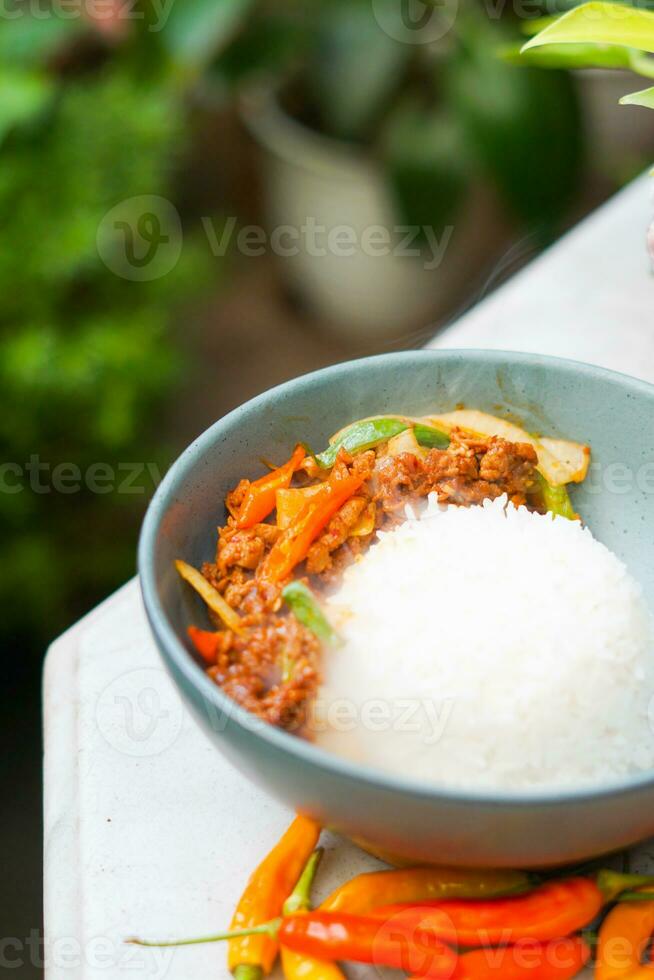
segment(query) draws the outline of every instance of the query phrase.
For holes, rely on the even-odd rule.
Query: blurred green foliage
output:
[[[165,59],[156,57],[157,73],[143,73],[134,42],[112,51],[94,38],[88,25],[51,18],[36,23],[25,17],[0,23],[0,56],[7,51],[0,77],[0,345],[0,459],[4,463],[0,499],[0,535],[4,546],[0,574],[1,632],[38,645],[133,573],[136,533],[145,502],[171,454],[153,425],[180,366],[170,329],[171,309],[206,277],[207,256],[187,240],[177,267],[169,274],[149,282],[128,281],[108,269],[99,256],[95,238],[105,213],[118,203],[147,193],[174,199],[174,179],[187,131],[182,88]],[[114,474],[99,491],[86,480],[97,463]],[[139,464],[139,473],[128,487],[128,464]]]
[[[568,73],[528,70],[519,76],[497,56],[498,48],[520,34],[508,3],[505,17],[480,0],[433,0],[433,14],[424,17],[431,0],[415,6],[413,17],[421,10],[430,32],[428,41],[406,29],[407,3],[388,0],[278,0],[246,7],[237,33],[232,22],[228,40],[209,68],[224,87],[289,79],[280,89],[282,100],[291,113],[327,136],[364,146],[382,162],[405,222],[439,228],[455,219],[473,182],[492,184],[510,216],[544,243],[556,235],[580,184],[584,159],[583,127],[574,81]]]
[[[579,179],[583,150],[580,119],[573,85],[567,73],[515,70],[494,56],[498,45],[518,33],[509,21],[492,19],[478,0],[450,0],[437,5],[445,26],[429,44],[397,41],[401,4],[393,0],[217,0],[129,1],[125,21],[91,23],[92,3],[80,5],[86,16],[43,16],[44,0],[35,18],[22,0],[7,0],[14,14],[0,18],[0,307],[0,462],[4,463],[0,501],[2,634],[30,636],[38,645],[132,572],[137,524],[154,482],[173,452],[162,441],[160,417],[179,369],[180,357],[170,329],[171,313],[205,279],[211,256],[193,245],[193,231],[185,226],[183,255],[173,271],[149,282],[130,281],[106,268],[95,241],[104,217],[116,204],[154,194],[173,202],[189,136],[193,98],[230,100],[246,85],[265,82],[278,86],[287,109],[325,135],[357,144],[382,161],[405,222],[438,227],[455,219],[473,181],[492,183],[511,215],[544,241],[555,233]],[[101,492],[90,490],[85,475],[98,463],[112,468],[115,480]],[[121,464],[150,465],[128,489]],[[67,472],[74,491],[52,487],[54,473]],[[35,472],[35,454],[49,470]],[[138,219],[138,200],[128,221]]]
[[[654,12],[645,4],[614,3],[592,0],[576,7],[559,16],[545,19],[538,24],[538,32],[518,51],[514,47],[504,51],[504,58],[516,64],[552,68],[605,68],[629,70],[651,80],[654,76],[654,62],[650,55],[654,52]],[[654,85],[629,94],[620,99],[620,103],[654,109]]]

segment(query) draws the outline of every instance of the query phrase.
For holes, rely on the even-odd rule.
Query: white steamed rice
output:
[[[509,505],[505,497],[478,507],[439,507],[434,497],[419,518],[409,509],[406,523],[380,536],[360,561],[348,568],[337,591],[327,601],[326,612],[341,634],[343,645],[324,651],[324,680],[316,702],[314,725],[318,744],[347,757],[407,777],[448,786],[514,788],[591,784],[654,766],[654,662],[651,622],[640,589],[621,561],[577,522],[543,516]]]

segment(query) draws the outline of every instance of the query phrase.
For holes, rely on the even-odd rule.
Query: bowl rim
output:
[[[537,365],[602,378],[626,387],[633,393],[654,397],[654,385],[624,373],[572,359],[507,350],[476,348],[425,348],[386,353],[345,361],[298,376],[271,388],[248,400],[214,422],[186,447],[171,466],[152,497],[143,522],[138,543],[138,573],[146,614],[158,648],[165,661],[173,664],[189,685],[216,710],[243,731],[278,752],[286,753],[301,763],[311,765],[330,775],[365,783],[369,789],[419,798],[426,801],[493,806],[534,807],[593,801],[636,792],[654,785],[654,770],[577,788],[566,786],[520,790],[447,786],[427,783],[353,762],[323,749],[299,737],[262,721],[235,702],[207,677],[202,667],[192,657],[172,626],[157,590],[154,569],[154,558],[158,532],[176,488],[186,477],[226,423],[233,425],[254,407],[259,408],[274,404],[277,398],[293,387],[309,388],[317,378],[338,378],[356,366],[363,368],[388,360],[409,364],[420,358],[433,361],[466,358],[502,363]]]

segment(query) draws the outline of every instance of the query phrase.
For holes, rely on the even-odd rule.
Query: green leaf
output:
[[[595,1],[584,4],[566,13],[526,43],[523,50],[554,43],[599,43],[619,45],[636,48],[650,53],[654,52],[654,13],[617,3],[608,3]]]
[[[635,105],[654,109],[654,87],[650,87],[624,96],[620,100],[620,104],[627,105]]]
[[[548,26],[556,21],[560,15],[560,14],[534,18],[522,21],[519,28],[521,33],[527,36],[533,36],[545,29]]]
[[[4,138],[8,131],[15,126],[28,121],[42,111],[49,100],[53,90],[52,84],[45,78],[35,73],[21,70],[2,69],[0,73],[0,139]]]
[[[253,4],[253,0],[179,0],[173,4],[168,18],[162,29],[162,40],[174,61],[185,68],[198,69],[224,48],[243,23]]]
[[[505,45],[497,53],[507,63],[519,66],[531,66],[541,68],[568,69],[587,68],[632,69],[631,49],[613,45],[602,46],[590,44],[554,44],[525,51],[521,44]]]

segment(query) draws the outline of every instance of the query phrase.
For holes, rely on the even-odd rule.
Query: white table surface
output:
[[[220,945],[151,951],[125,946],[122,939],[135,933],[152,937],[204,934],[226,924],[249,873],[291,820],[290,812],[255,789],[216,752],[187,716],[161,664],[146,623],[135,579],[54,642],[48,653],[44,677],[45,783],[45,954],[47,980],[96,980],[118,976],[178,980],[229,977]],[[652,219],[652,182],[641,178],[437,339],[435,347],[478,346],[551,353],[599,363],[654,381],[654,279],[645,245],[646,230]],[[338,880],[378,864],[349,843],[329,837],[317,894],[326,894]],[[654,867],[654,843],[635,852],[634,867],[648,870]]]

